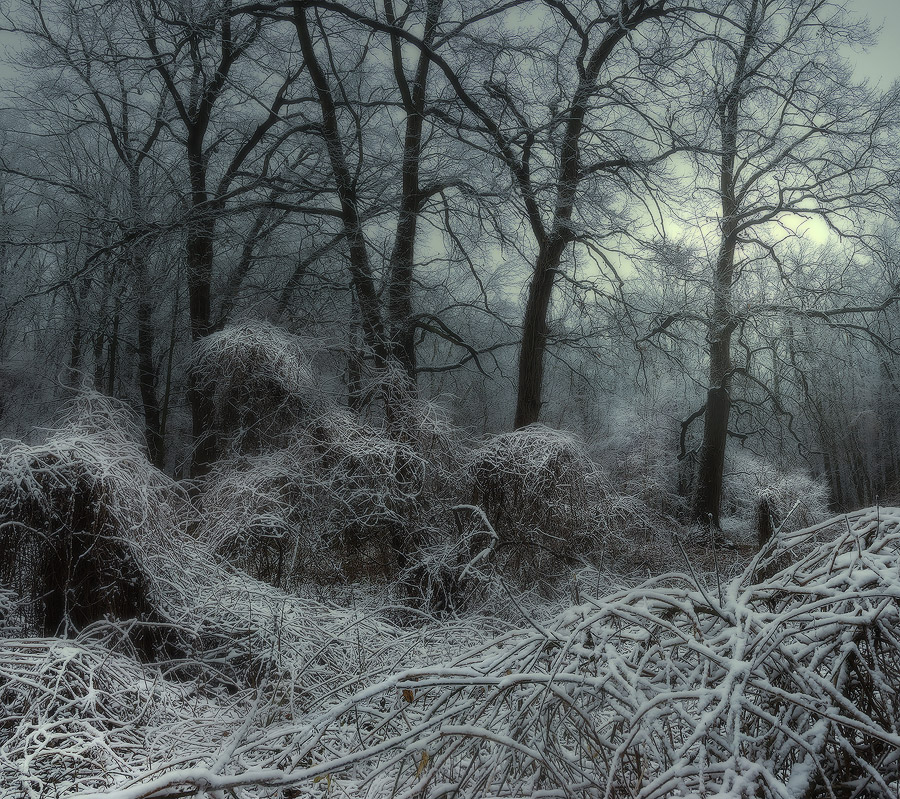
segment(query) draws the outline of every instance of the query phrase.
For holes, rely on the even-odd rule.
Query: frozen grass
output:
[[[199,560],[168,586],[168,613],[195,648],[158,666],[141,665],[112,651],[100,628],[73,641],[7,639],[2,645],[0,777],[23,794],[140,797],[454,796],[639,797],[896,797],[900,714],[900,510],[870,509],[776,538],[739,576],[717,587],[680,573],[667,575],[600,599],[582,600],[547,621],[523,609],[524,626],[486,635],[458,618],[399,628],[362,596],[349,610],[294,596]]]

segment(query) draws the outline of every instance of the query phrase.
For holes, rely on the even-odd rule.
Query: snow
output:
[[[426,622],[415,628],[397,627],[360,593],[356,607],[348,609],[288,595],[207,561],[187,547],[178,559],[192,568],[169,575],[167,608],[194,643],[194,652],[168,664],[139,664],[88,635],[75,640],[5,639],[0,650],[5,725],[0,744],[0,778],[25,796],[42,796],[52,784],[60,796],[126,799],[205,791],[209,796],[274,797],[293,787],[304,795],[393,796],[702,797],[793,797],[828,791],[826,784],[853,775],[886,794],[897,788],[900,735],[895,721],[900,703],[900,579],[900,509],[868,509],[784,535],[771,550],[722,587],[722,599],[686,575],[672,574],[564,609],[552,618],[529,617],[523,626],[491,635],[465,626],[466,619]]]

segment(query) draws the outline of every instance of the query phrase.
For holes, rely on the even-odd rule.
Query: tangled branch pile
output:
[[[212,398],[216,415],[213,426],[231,450],[238,452],[255,452],[277,440],[282,433],[304,419],[316,406],[318,394],[311,366],[298,339],[285,331],[261,322],[247,322],[228,327],[203,339],[196,349],[191,366],[198,390],[204,391]]]
[[[718,590],[673,573],[634,589],[573,607],[546,625],[534,620],[529,630],[509,632],[444,665],[408,669],[338,698],[333,706],[303,719],[246,732],[236,747],[239,755],[180,769],[154,768],[112,794],[119,799],[167,795],[199,789],[230,791],[237,796],[284,796],[280,791],[339,791],[374,797],[452,796],[637,797],[644,799],[722,795],[733,797],[894,797],[900,780],[900,580],[900,510],[871,509],[778,539],[740,576]],[[751,578],[769,562],[789,554],[795,564],[758,583]]]
[[[201,515],[174,484],[148,464],[126,419],[102,400],[92,398],[40,445],[3,441],[0,456],[0,783],[29,797],[93,794],[126,799],[209,793],[251,799],[304,795],[509,797],[522,796],[652,799],[722,795],[760,799],[894,797],[900,783],[900,511],[872,509],[774,537],[740,575],[723,584],[673,572],[598,600],[580,601],[548,622],[523,609],[524,630],[490,624],[491,636],[453,615],[402,629],[365,588],[343,608],[288,594],[219,560],[216,551],[276,582],[319,568],[326,558],[412,557],[389,566],[451,612],[500,565],[546,576],[552,562],[571,563],[573,548],[607,541],[626,516],[623,504],[573,439],[539,427],[489,440],[456,472],[451,451],[434,458],[419,441],[389,440],[332,409],[295,427],[282,448],[235,456],[205,482]],[[469,487],[478,504],[451,504]]]
[[[349,685],[369,684],[411,662],[423,662],[424,652],[447,654],[449,628],[397,629],[365,595],[349,610],[286,594],[217,562],[205,546],[179,529],[170,513],[179,497],[161,474],[152,469],[120,428],[111,424],[56,430],[43,445],[5,442],[2,465],[3,507],[9,515],[0,530],[14,543],[2,551],[11,565],[3,575],[17,590],[0,589],[0,786],[16,795],[31,797],[64,796],[81,791],[107,789],[162,763],[166,769],[212,761],[230,767],[242,732],[256,735],[270,723],[302,718],[345,695]],[[57,631],[71,638],[30,637],[48,624],[47,599],[64,604],[66,624]],[[45,539],[77,539],[84,548],[58,564],[54,547],[40,548]],[[68,581],[56,594],[41,594],[44,564],[49,556],[54,576],[62,569]],[[452,630],[452,640],[471,641],[473,633],[462,625]],[[142,650],[140,634],[148,634],[151,645]]]
[[[130,437],[128,421],[116,407],[98,397],[87,397],[42,444],[32,446],[16,441],[0,441],[0,582],[13,589],[21,600],[16,607],[23,631],[34,634],[65,635],[107,618],[154,623],[160,621],[148,557],[174,527],[178,493],[171,482],[152,467]],[[146,657],[152,657],[156,642],[146,626],[135,631],[134,641]]]

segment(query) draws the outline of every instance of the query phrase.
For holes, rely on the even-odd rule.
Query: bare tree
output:
[[[163,82],[181,128],[181,139],[190,186],[186,195],[185,246],[191,336],[195,343],[214,330],[212,294],[215,262],[216,224],[231,198],[254,189],[272,166],[272,153],[290,134],[302,131],[302,123],[284,130],[285,115],[292,103],[288,92],[302,69],[286,53],[258,85],[265,90],[260,92],[241,86],[236,66],[247,60],[265,33],[262,17],[235,17],[230,0],[196,6],[154,0],[150,3],[134,2],[131,6],[148,59]],[[205,472],[216,456],[216,440],[211,425],[213,412],[209,393],[191,385],[188,392],[193,420],[194,448],[191,470],[195,476]],[[249,100],[262,112],[245,121],[236,111],[236,104]],[[255,156],[259,160],[254,169],[248,169]]]
[[[758,271],[769,269],[776,283],[791,285],[783,260],[786,243],[797,239],[803,220],[819,219],[840,236],[860,236],[864,212],[882,199],[888,184],[886,135],[894,121],[895,97],[879,98],[852,80],[848,68],[838,57],[838,45],[855,34],[842,7],[826,0],[728,0],[712,23],[705,49],[697,49],[696,69],[689,77],[699,102],[684,117],[684,140],[694,138],[698,184],[695,200],[703,213],[711,212],[716,244],[709,260],[707,308],[699,316],[684,310],[657,321],[650,338],[664,334],[675,322],[693,319],[705,324],[708,369],[706,405],[699,414],[705,419],[693,500],[694,517],[718,525],[726,444],[735,380],[754,381],[744,332],[753,319],[776,313],[800,314],[834,323],[885,307],[882,303],[845,306],[836,295],[832,307],[823,306],[823,296],[802,298],[799,303],[768,303],[739,291]],[[737,332],[746,357],[736,361],[733,353]],[[886,297],[894,288],[885,286]]]
[[[423,284],[422,261],[418,250],[420,222],[426,215],[433,228],[453,247],[461,244],[452,228],[450,191],[459,190],[472,194],[476,191],[462,178],[439,127],[447,104],[459,103],[444,81],[436,81],[432,64],[452,43],[460,25],[442,21],[443,2],[436,0],[396,11],[392,0],[385,1],[380,14],[369,17],[345,4],[292,4],[290,17],[312,82],[322,122],[319,130],[330,167],[332,185],[340,210],[340,244],[346,248],[349,280],[365,347],[382,375],[392,373],[382,390],[389,426],[397,404],[415,390],[417,337],[429,333],[467,351],[462,360],[477,359],[478,353],[441,319],[416,302],[416,290]],[[277,4],[245,7],[246,12],[285,18]],[[379,232],[368,235],[366,225],[371,225]],[[410,54],[409,42],[419,45]],[[390,223],[390,236],[383,234]]]
[[[141,171],[166,125],[165,102],[158,96],[141,97],[149,88],[141,70],[136,70],[116,42],[114,16],[109,9],[85,8],[79,9],[62,6],[54,16],[55,29],[50,26],[42,9],[36,8],[27,35],[42,44],[45,58],[54,58],[86,92],[96,116],[96,124],[90,126],[102,131],[124,173],[122,180],[125,198],[119,234],[125,240],[137,240],[148,222],[148,198]],[[165,459],[160,398],[157,391],[158,375],[154,357],[156,330],[153,321],[154,300],[147,254],[143,246],[127,247],[126,256],[130,266],[128,280],[136,297],[138,380],[145,423],[145,436],[152,463],[161,468]],[[111,336],[107,392],[113,395],[118,334]],[[106,31],[104,36],[90,35],[96,26]]]

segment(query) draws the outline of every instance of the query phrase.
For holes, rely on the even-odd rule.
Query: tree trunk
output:
[[[373,354],[376,367],[385,370],[392,361],[380,311],[378,294],[369,261],[359,208],[359,199],[356,186],[345,157],[343,140],[339,127],[336,107],[328,79],[318,61],[303,7],[296,2],[293,6],[293,18],[302,54],[316,91],[322,115],[322,132],[341,208],[342,223],[349,249],[348,267],[360,318],[360,324],[365,344]],[[385,396],[385,409],[390,424],[392,412],[390,397]]]
[[[693,504],[693,517],[702,524],[710,520],[716,528],[720,528],[720,511],[722,496],[725,456],[731,403],[730,390],[732,377],[731,338],[735,326],[731,306],[731,289],[736,238],[729,233],[723,243],[713,287],[714,294],[709,347],[709,385],[704,422],[704,433],[699,455],[697,479]]]
[[[387,307],[392,355],[405,371],[411,385],[414,385],[416,361],[415,346],[415,329],[412,322],[412,290],[414,267],[414,247],[419,209],[418,186],[407,194],[405,184],[390,265],[390,281],[388,287]],[[407,161],[419,155],[410,155],[404,152],[404,184],[408,181],[407,173],[414,172],[417,176],[409,179],[417,181],[418,166],[408,168]]]
[[[430,59],[421,51],[411,88],[407,82],[403,66],[401,44],[395,35],[391,41],[394,72],[406,112],[406,125],[402,161],[401,200],[393,248],[390,261],[390,276],[387,293],[387,313],[392,355],[401,365],[409,379],[409,387],[414,391],[416,362],[412,296],[418,216],[421,210],[423,199],[419,186],[427,79]],[[433,0],[428,4],[423,41],[428,47],[432,45],[443,0]],[[385,0],[385,7],[389,20],[393,22],[393,10],[391,0]]]
[[[544,356],[547,344],[548,330],[546,321],[553,288],[564,245],[563,241],[559,240],[541,249],[537,259],[523,318],[523,328],[518,367],[517,403],[514,420],[514,429],[520,428],[538,421],[542,405],[543,371]]]
[[[69,359],[69,377],[74,385],[81,385],[80,371],[82,367],[82,352],[85,334],[82,308],[86,302],[90,292],[91,282],[87,277],[80,280],[77,293],[70,285],[70,291],[72,299],[73,319],[73,331]]]
[[[700,521],[711,521],[716,528],[720,528],[720,513],[722,494],[726,443],[731,400],[728,390],[722,387],[713,387],[708,391],[706,412],[704,418],[704,427],[703,442],[701,447],[694,501],[694,518]]]
[[[165,459],[164,444],[161,428],[161,417],[157,393],[157,376],[153,358],[153,350],[155,334],[152,324],[152,305],[145,290],[142,292],[137,311],[138,333],[138,379],[143,408],[145,438],[151,463],[159,469],[163,468]]]
[[[191,182],[192,202],[186,237],[186,258],[191,339],[195,345],[212,331],[211,318],[211,283],[214,254],[213,244],[215,229],[214,210],[208,206],[208,194],[206,188],[206,172],[202,141],[205,126],[196,125],[188,133],[188,162]],[[213,386],[199,383],[194,373],[189,376],[187,396],[191,410],[194,448],[190,468],[190,477],[200,477],[209,471],[216,458],[217,441],[213,425],[214,419]]]
[[[758,0],[752,0],[747,15],[747,27],[731,83],[718,105],[716,114],[721,147],[719,162],[719,199],[721,204],[720,243],[712,278],[712,306],[709,327],[709,388],[693,506],[693,517],[701,523],[709,521],[719,529],[725,457],[731,403],[730,390],[732,378],[731,337],[737,323],[732,307],[732,293],[739,228],[739,207],[736,166],[738,150],[737,132],[747,61],[753,41]]]
[[[623,2],[619,23],[611,28],[593,51],[581,75],[566,116],[566,123],[559,147],[559,166],[555,178],[556,197],[551,228],[547,232],[537,217],[539,213],[535,204],[530,224],[539,246],[523,318],[522,342],[519,355],[517,398],[514,423],[516,429],[538,421],[542,406],[544,359],[548,338],[547,316],[555,280],[566,244],[574,238],[571,225],[578,189],[582,179],[580,160],[580,139],[590,102],[594,96],[600,73],[620,42],[643,22],[668,13],[661,7],[647,8],[640,4],[630,7]],[[526,205],[535,200],[528,170],[520,170],[519,183]]]
[[[773,519],[772,509],[768,498],[765,495],[759,502],[756,509],[757,521],[757,544],[760,551],[772,538],[775,531],[775,525],[781,521]]]
[[[107,354],[108,362],[108,366],[106,394],[111,397],[115,397],[115,383],[117,375],[119,332],[121,317],[120,307],[121,301],[117,298],[115,302],[115,309]]]

